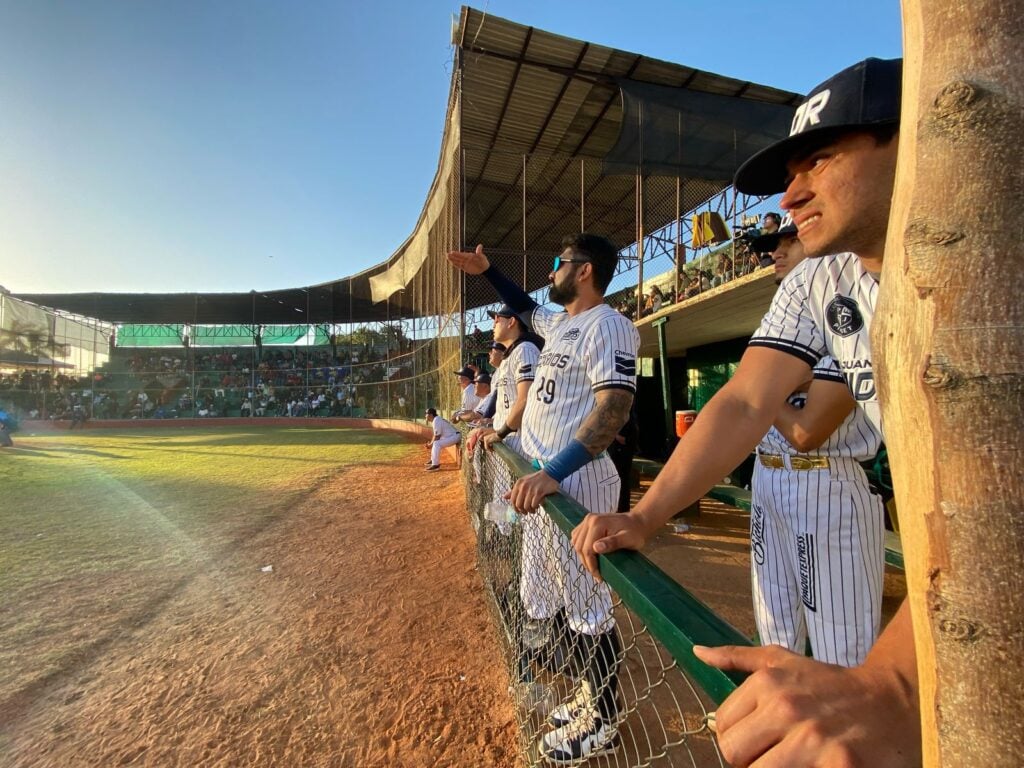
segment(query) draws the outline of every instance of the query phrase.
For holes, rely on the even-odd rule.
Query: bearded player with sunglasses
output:
[[[616,512],[620,487],[619,475],[606,450],[628,418],[635,391],[639,336],[631,321],[603,302],[618,261],[617,249],[604,237],[583,233],[566,238],[550,272],[549,300],[566,308],[562,313],[539,306],[523,290],[490,265],[481,245],[473,252],[448,253],[449,261],[468,274],[485,276],[504,301],[546,341],[528,395],[519,435],[522,454],[532,459],[538,471],[518,479],[507,498],[520,514],[536,513],[545,496],[561,491],[595,514]],[[589,574],[565,537],[559,537],[553,557],[554,589],[565,611],[552,616],[566,648],[571,648],[581,677],[575,694],[548,715],[550,730],[540,739],[539,752],[551,763],[572,763],[616,750],[618,742],[617,670],[622,649],[613,618],[610,591]]]

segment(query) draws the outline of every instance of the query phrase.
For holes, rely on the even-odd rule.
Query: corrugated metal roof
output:
[[[454,35],[461,78],[463,170],[466,198],[463,212],[466,247],[483,242],[497,267],[518,278],[523,274],[523,155],[529,156],[526,178],[526,288],[533,290],[546,284],[551,252],[558,251],[562,237],[580,229],[580,159],[601,160],[618,140],[624,112],[618,82],[628,80],[783,105],[800,103],[797,94],[723,76],[518,24],[465,6]],[[635,175],[590,174],[585,183],[585,228],[605,235],[621,247],[636,240]],[[650,232],[670,222],[676,216],[674,199],[648,202],[644,212],[644,230]],[[683,187],[683,212],[729,185],[729,178]],[[470,296],[470,306],[497,299],[487,286],[477,286]],[[721,136],[724,153],[734,136]]]

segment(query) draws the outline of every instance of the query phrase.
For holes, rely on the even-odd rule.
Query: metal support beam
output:
[[[667,450],[672,443],[674,435],[674,412],[672,406],[670,376],[668,364],[666,333],[665,325],[669,322],[669,315],[655,320],[650,324],[657,329],[663,405],[663,410],[666,432],[665,446]]]

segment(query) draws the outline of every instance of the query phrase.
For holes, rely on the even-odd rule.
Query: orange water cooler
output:
[[[675,412],[675,423],[676,435],[681,438],[693,423],[698,413],[693,410],[681,410]]]

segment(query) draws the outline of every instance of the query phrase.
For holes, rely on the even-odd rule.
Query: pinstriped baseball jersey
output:
[[[527,455],[547,461],[554,456],[572,440],[583,421],[596,405],[595,393],[608,388],[620,388],[635,394],[636,360],[639,343],[638,332],[630,320],[606,304],[600,304],[574,316],[540,307],[533,309],[530,325],[545,339],[544,351],[539,356],[535,379],[529,391],[521,429],[523,450]]]
[[[825,355],[833,357],[854,398],[878,432],[882,433],[881,417],[873,376],[870,342],[870,328],[877,298],[878,279],[865,269],[854,253],[843,253],[805,260],[784,279],[758,329],[748,345],[773,348],[792,354],[813,366]]]
[[[479,404],[481,399],[476,394],[474,384],[470,383],[464,388],[460,405],[460,410],[469,411],[473,411]]]
[[[801,452],[795,449],[773,425],[758,447],[760,453],[844,457],[863,461],[873,458],[877,453],[881,443],[881,437],[870,421],[863,408],[854,408],[839,427],[834,431],[822,445],[817,448]],[[821,359],[814,368],[814,378],[819,380],[834,381],[842,384],[846,383],[835,360],[827,355]],[[798,392],[790,396],[788,403],[802,409],[806,400],[806,393]]]
[[[534,380],[539,351],[536,345],[529,341],[519,341],[513,345],[498,368],[494,378],[497,401],[493,425],[496,430],[504,426],[509,412],[517,396],[517,387],[520,382]]]

